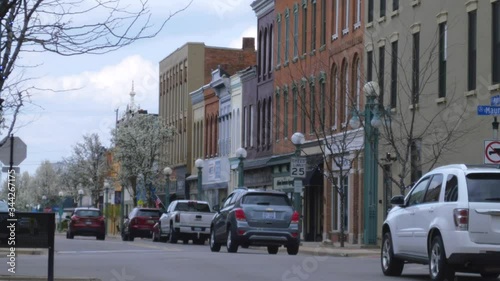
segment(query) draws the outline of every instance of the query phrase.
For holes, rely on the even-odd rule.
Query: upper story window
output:
[[[333,0],[332,11],[333,9],[332,16],[333,14],[332,25],[332,40],[334,40],[338,38],[339,19],[339,1],[341,0]]]
[[[367,22],[369,23],[373,22],[374,14],[373,16],[374,12],[374,0],[368,0],[368,9],[367,18],[368,16]]]
[[[326,10],[326,0],[322,0],[321,9],[321,35],[320,42],[321,46],[324,46],[326,43],[326,29],[327,21]]]
[[[281,53],[282,35],[282,18],[280,13],[278,13],[277,16],[277,51],[276,49],[277,57],[277,65],[280,65],[281,63]]]
[[[316,44],[317,24],[317,9],[316,0],[311,0],[312,4],[311,19],[311,51],[317,50],[316,49]]]
[[[293,57],[294,59],[298,57],[298,38],[299,36],[298,31],[298,27],[299,21],[298,12],[299,8],[297,2],[294,6],[293,12],[294,14],[294,21],[293,42],[294,46],[293,47]]]
[[[286,65],[289,61],[289,46],[290,28],[289,29],[290,21],[290,12],[288,8],[286,8],[285,13],[285,49],[284,53],[285,59],[285,63]]]
[[[354,27],[354,29],[357,29],[361,27],[361,0],[356,0],[356,17]]]
[[[478,11],[474,10],[468,13],[468,68],[467,66],[468,74],[467,72],[468,80],[467,78],[468,84],[468,91],[476,90],[476,71],[477,57],[476,59],[477,53],[477,12]]]
[[[351,1],[349,0],[344,0],[344,9],[343,13],[344,21],[343,32],[342,30],[343,35],[346,35],[349,31],[349,25],[350,7]]]
[[[447,47],[447,24],[448,23],[444,22],[439,24],[439,80],[438,84],[439,97],[442,98],[446,96],[446,81]]]
[[[303,0],[302,7],[302,53],[305,54],[307,53],[307,0]]]
[[[492,81],[494,85],[500,83],[500,1],[492,2],[492,61]]]

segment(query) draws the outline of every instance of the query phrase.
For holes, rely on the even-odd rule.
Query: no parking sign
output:
[[[484,158],[484,163],[487,164],[500,164],[500,141],[494,140],[487,140],[485,141]]]

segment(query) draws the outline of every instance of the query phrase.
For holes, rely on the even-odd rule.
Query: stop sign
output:
[[[0,147],[0,161],[5,165],[10,165],[11,157],[11,146],[13,142],[13,155],[12,159],[13,163],[12,166],[18,166],[21,162],[25,160],[27,155],[27,145],[18,137],[9,137],[7,141]]]

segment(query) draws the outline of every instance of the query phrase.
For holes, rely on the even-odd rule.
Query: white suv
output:
[[[383,274],[390,276],[397,276],[401,275],[405,262],[414,263],[428,264],[431,280],[454,280],[455,272],[479,273],[483,278],[496,279],[500,274],[500,166],[480,165],[473,166],[460,164],[440,167],[429,172],[416,182],[406,197],[396,196],[392,198],[391,203],[394,207],[390,211],[382,227],[382,238],[381,263]]]

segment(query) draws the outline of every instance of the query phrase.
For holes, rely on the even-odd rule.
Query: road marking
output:
[[[158,249],[156,250],[99,250],[79,251],[57,251],[57,254],[92,254],[111,253],[127,253],[156,252],[162,252],[162,250]]]

